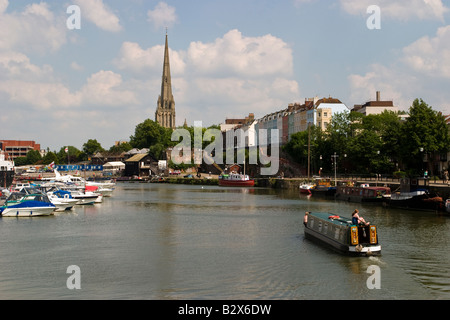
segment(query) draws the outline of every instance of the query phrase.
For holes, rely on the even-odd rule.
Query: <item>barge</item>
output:
[[[338,251],[349,255],[360,256],[368,256],[381,254],[381,246],[378,241],[377,227],[374,225],[361,226],[352,224],[352,219],[338,216],[328,213],[316,212],[307,214],[307,219],[304,230],[306,239],[316,240]]]
[[[234,187],[253,187],[255,183],[254,179],[250,179],[248,175],[245,175],[236,173],[232,173],[230,174],[221,174],[219,177],[218,182],[219,186]]]
[[[339,200],[343,200],[351,202],[384,202],[387,197],[388,199],[391,195],[391,191],[389,187],[377,186],[370,186],[367,184],[361,184],[360,186],[344,185],[338,186],[336,191],[335,198]]]

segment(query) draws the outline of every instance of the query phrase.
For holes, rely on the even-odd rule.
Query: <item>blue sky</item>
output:
[[[173,91],[176,104],[177,124],[181,126],[186,118],[189,125],[201,120],[204,126],[222,123],[226,118],[243,117],[253,112],[257,118],[284,108],[290,103],[316,96],[338,98],[350,108],[374,98],[376,90],[381,91],[382,99],[391,100],[402,110],[407,110],[415,98],[422,98],[436,110],[450,115],[450,2],[443,0],[280,0],[176,0],[161,1],[139,0],[74,0],[60,1],[0,0],[0,139],[34,140],[44,148],[57,151],[66,144],[80,148],[90,139],[97,139],[106,150],[118,140],[128,140],[137,125],[148,118],[153,119],[160,88],[165,31],[168,27]],[[81,29],[67,29],[66,22],[70,15],[66,11],[71,4],[80,7]],[[372,4],[380,8],[381,29],[369,29],[366,22],[374,13],[366,10]]]

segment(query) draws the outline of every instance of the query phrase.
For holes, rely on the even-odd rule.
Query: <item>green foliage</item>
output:
[[[402,128],[401,147],[402,160],[408,168],[412,168],[416,169],[416,173],[420,173],[424,169],[423,164],[423,160],[425,155],[433,156],[437,154],[449,152],[450,138],[448,134],[448,129],[443,116],[429,106],[421,99],[415,99],[409,111],[409,116],[404,124]]]
[[[27,158],[25,157],[18,157],[14,159],[14,162],[15,166],[24,166],[28,164],[27,162]]]
[[[125,142],[117,145],[112,146],[109,150],[110,153],[118,153],[127,152],[129,151],[133,148],[129,142]]]
[[[432,156],[448,152],[450,147],[450,139],[444,117],[430,107],[422,100],[416,99],[410,108],[407,120],[402,122],[399,118],[397,113],[386,111],[381,114],[365,116],[356,112],[345,112],[334,115],[332,121],[325,132],[313,129],[311,131],[311,164],[312,168],[322,167],[324,172],[333,172],[334,164],[331,160],[335,151],[338,156],[337,163],[338,172],[344,173],[385,173],[390,174],[399,169],[410,174],[418,174],[423,170],[425,154]],[[289,142],[284,148],[297,162],[305,166],[307,165],[307,150],[308,132],[304,131],[293,134]]]
[[[26,164],[31,165],[38,164],[38,162],[42,160],[42,158],[40,152],[37,150],[31,150],[27,153],[26,160]]]
[[[145,148],[149,148],[157,144],[160,144],[166,147],[172,145],[171,139],[172,129],[168,129],[161,126],[156,122],[152,120],[148,119],[143,122],[137,125],[135,129],[135,134],[130,137],[130,145],[134,148],[138,148],[140,149]]]
[[[89,157],[93,155],[98,152],[101,152],[105,151],[102,147],[100,143],[95,139],[90,139],[84,144],[83,145],[83,152]]]
[[[58,159],[57,155],[53,152],[47,152],[47,153],[43,158],[43,164],[47,165],[53,162],[56,164],[58,164]]]
[[[65,149],[67,147],[62,147],[58,153],[56,154],[58,159],[58,164],[66,164],[70,163],[72,164],[81,161],[82,157],[82,152],[75,147],[73,146],[68,146],[68,151],[66,154]]]

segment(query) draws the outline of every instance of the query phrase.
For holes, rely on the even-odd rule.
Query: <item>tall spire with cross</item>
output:
[[[168,41],[167,28],[166,29],[165,47],[163,68],[161,89],[161,93],[158,99],[157,108],[155,115],[155,121],[159,123],[161,126],[174,129],[175,127],[175,103],[172,92],[169,53]]]

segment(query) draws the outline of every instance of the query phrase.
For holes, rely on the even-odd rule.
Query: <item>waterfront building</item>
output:
[[[163,68],[161,89],[161,93],[158,99],[157,105],[157,109],[155,113],[155,121],[161,125],[162,127],[175,129],[176,125],[175,122],[176,116],[175,107],[175,103],[172,91],[171,79],[170,66],[169,56],[168,39],[167,33],[166,32],[165,44],[164,59]]]
[[[254,120],[255,118],[254,113],[249,113],[248,117],[242,118],[227,118],[224,123],[220,124],[220,128],[222,132],[237,128],[238,127],[246,124]]]
[[[124,161],[125,165],[125,176],[149,177],[152,173],[155,174],[160,171],[158,169],[158,164],[157,160],[152,157],[149,153],[137,153]]]
[[[334,114],[345,112],[349,111],[348,107],[338,99],[333,98],[323,98],[315,102],[314,115],[314,121],[313,123],[324,131],[330,123]]]
[[[398,113],[398,107],[394,106],[393,101],[391,100],[381,100],[381,96],[380,91],[376,91],[376,100],[374,101],[369,101],[361,105],[354,105],[354,107],[352,111],[361,113],[365,115],[365,116],[373,114],[380,114],[386,110],[388,111],[392,111]]]
[[[254,117],[254,113],[250,113],[249,116],[242,119],[226,119],[224,123],[220,125],[222,133],[224,146],[225,149],[233,148],[246,147],[252,147],[257,145],[256,126],[257,122]]]
[[[40,145],[34,141],[9,140],[0,140],[0,149],[6,153],[8,158],[13,161],[19,157],[26,157],[28,152],[33,150],[40,151],[42,157],[46,153],[40,149]]]

